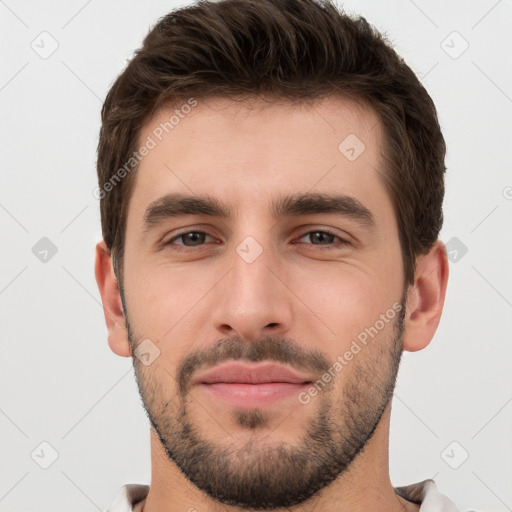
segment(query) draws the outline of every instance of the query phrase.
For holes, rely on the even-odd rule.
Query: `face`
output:
[[[353,461],[370,440],[393,393],[402,350],[403,318],[405,311],[402,259],[393,207],[382,181],[382,130],[373,112],[348,100],[334,97],[310,105],[268,104],[213,98],[200,101],[166,133],[161,129],[175,110],[160,110],[142,129],[139,140],[150,147],[137,172],[127,218],[122,296],[137,381],[147,414],[168,456],[197,487],[219,502],[247,508],[266,509],[293,506],[306,500],[350,468]]]

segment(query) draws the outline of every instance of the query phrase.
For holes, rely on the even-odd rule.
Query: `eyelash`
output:
[[[324,250],[331,250],[340,248],[351,244],[347,241],[343,239],[333,232],[329,230],[324,229],[322,230],[314,230],[306,232],[299,237],[299,239],[303,238],[308,235],[315,233],[320,233],[335,237],[340,241],[335,244],[332,244],[328,246],[316,245]],[[174,236],[166,242],[165,241],[164,246],[175,245],[173,241],[180,238],[192,233],[197,234],[203,234],[208,236],[212,236],[207,233],[202,231],[197,231],[186,231]],[[201,247],[203,246],[188,247],[182,244],[177,244],[180,248],[175,248],[175,250],[179,251],[184,253],[194,251],[197,247]],[[311,245],[315,246],[315,244],[306,244]]]

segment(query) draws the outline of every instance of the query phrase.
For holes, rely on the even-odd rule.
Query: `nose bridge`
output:
[[[248,236],[236,246],[235,251],[236,255],[233,256],[232,284],[234,295],[240,295],[239,299],[243,299],[252,296],[256,299],[268,299],[271,295],[271,290],[274,284],[270,282],[276,279],[270,269],[273,259],[272,254],[273,250],[268,239],[262,240],[261,235],[259,238],[261,243],[256,240],[253,236]]]
[[[284,285],[276,276],[276,270],[279,266],[269,232],[264,233],[262,229],[260,234],[245,236],[240,243],[233,248],[233,253],[229,259],[230,271],[220,286],[217,304],[214,315],[215,327],[224,333],[231,335],[236,334],[248,338],[256,338],[266,333],[262,332],[270,326],[274,332],[284,332],[289,328],[291,315],[291,305]]]

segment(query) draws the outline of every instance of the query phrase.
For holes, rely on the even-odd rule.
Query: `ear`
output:
[[[425,348],[431,341],[437,329],[443,309],[449,272],[449,268],[446,248],[442,241],[437,240],[429,253],[420,257],[417,261],[414,284],[409,286],[405,320],[405,330],[403,342],[403,349],[412,352]]]
[[[120,293],[112,264],[110,252],[102,239],[96,246],[95,275],[97,283],[102,300],[105,319],[108,332],[108,342],[111,349],[115,354],[125,357],[130,357],[132,353],[125,322]]]

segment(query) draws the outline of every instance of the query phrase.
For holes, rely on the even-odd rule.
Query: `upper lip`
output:
[[[233,383],[259,384],[264,383],[279,382],[299,384],[307,383],[312,381],[312,377],[294,371],[287,367],[278,364],[270,363],[260,363],[254,364],[235,362],[229,362],[200,373],[192,382],[192,384]]]

